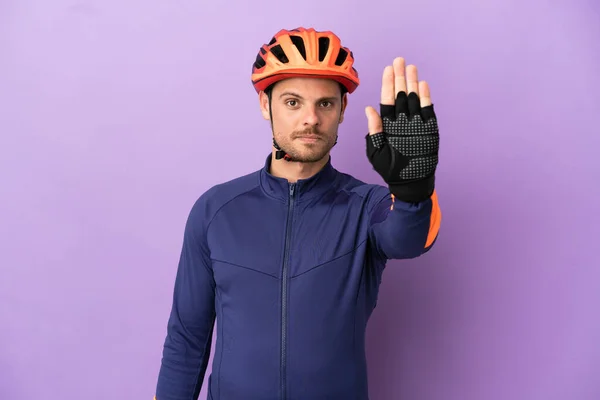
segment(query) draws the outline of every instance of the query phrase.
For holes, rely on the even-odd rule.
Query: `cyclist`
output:
[[[382,273],[388,260],[418,257],[430,249],[438,236],[441,214],[433,181],[438,162],[439,134],[427,83],[418,81],[416,68],[397,58],[383,72],[380,115],[371,107],[367,108],[366,154],[374,169],[381,175],[386,185],[368,184],[333,168],[330,151],[338,139],[338,126],[343,120],[349,94],[360,84],[352,52],[332,33],[302,28],[279,31],[268,44],[262,45],[254,63],[252,77],[264,118],[270,122],[274,145],[262,168],[246,175],[212,187],[196,200],[187,219],[155,399],[160,400],[196,400],[204,382],[210,400],[333,399],[368,399],[365,333],[368,320],[376,304]],[[205,380],[215,322],[216,343],[211,375]]]

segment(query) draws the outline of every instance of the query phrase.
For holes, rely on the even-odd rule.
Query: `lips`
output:
[[[320,136],[299,136],[296,138],[303,139],[312,140],[316,140],[320,139]]]

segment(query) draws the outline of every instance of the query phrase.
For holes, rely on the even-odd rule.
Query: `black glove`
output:
[[[397,96],[395,105],[386,105],[380,104],[380,110],[383,126],[383,131],[375,134],[366,136],[367,148],[367,156],[374,168],[382,177],[389,187],[392,194],[398,199],[406,202],[415,203],[428,199],[433,193],[435,180],[435,173],[438,162],[439,140],[439,133],[435,113],[432,105],[421,108],[418,95],[412,91],[408,96],[403,90]]]

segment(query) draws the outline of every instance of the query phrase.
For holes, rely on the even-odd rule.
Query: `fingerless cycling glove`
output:
[[[382,177],[389,187],[391,192],[397,199],[413,203],[425,200],[431,196],[434,189],[435,173],[438,162],[439,140],[439,133],[436,116],[432,105],[421,108],[418,95],[412,91],[407,97],[406,92],[399,92],[394,105],[380,105],[381,116],[383,124],[383,131],[375,134],[366,136],[367,146],[367,156],[374,168]]]

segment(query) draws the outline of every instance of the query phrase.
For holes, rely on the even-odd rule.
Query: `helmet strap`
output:
[[[272,97],[272,90],[268,90],[267,95],[268,95],[269,105],[269,113],[272,130],[273,138],[273,145],[277,150],[275,154],[275,158],[278,160],[283,159],[289,162],[289,161],[293,161],[292,157],[283,150],[281,148],[278,144],[275,139],[274,132],[274,127],[273,123],[271,103]]]

